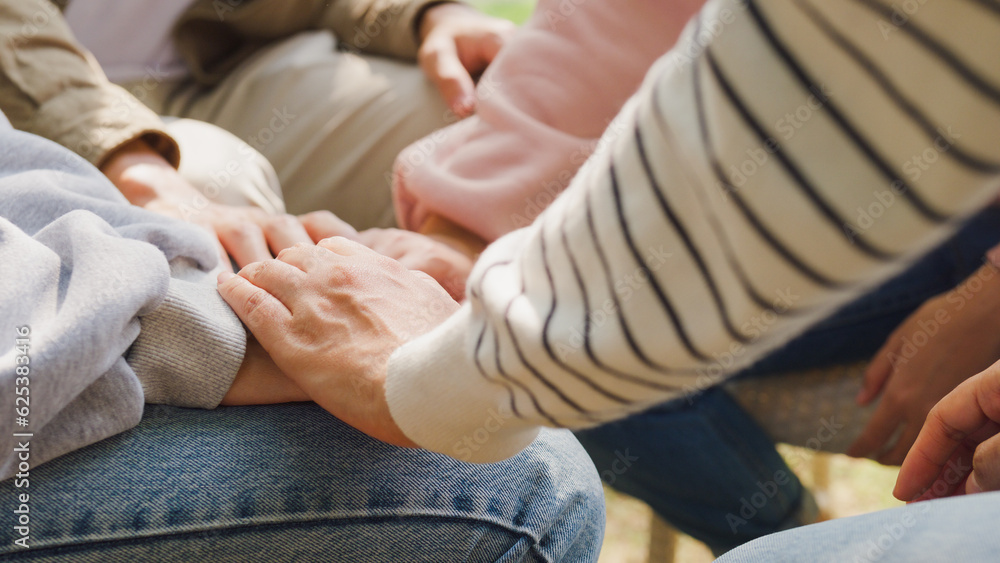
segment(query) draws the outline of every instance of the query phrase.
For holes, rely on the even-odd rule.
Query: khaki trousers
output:
[[[215,87],[207,90],[189,82],[161,82],[148,79],[123,85],[159,114],[209,122],[232,133],[236,137],[207,133],[205,128],[181,119],[168,127],[181,146],[181,172],[213,200],[234,203],[242,197],[267,209],[280,210],[280,198],[266,192],[283,193],[288,212],[296,214],[326,208],[360,229],[395,225],[391,196],[391,172],[394,159],[403,148],[449,122],[451,115],[441,97],[417,66],[399,61],[338,51],[335,36],[325,31],[302,33],[261,50]],[[259,159],[258,150],[273,166],[273,170]],[[281,188],[274,184],[275,173]]]

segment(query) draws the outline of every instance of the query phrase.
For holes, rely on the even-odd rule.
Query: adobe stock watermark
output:
[[[620,138],[623,133],[629,130],[627,122],[619,116],[608,121],[603,133],[600,137],[588,141],[580,145],[570,153],[569,160],[570,166],[562,170],[553,178],[541,181],[542,190],[526,197],[523,201],[522,211],[511,214],[510,221],[514,228],[518,229],[531,225],[558,197],[570,184],[582,165],[596,152],[605,150]]]
[[[902,541],[912,528],[916,527],[918,515],[923,515],[928,513],[930,505],[926,503],[921,503],[918,508],[909,507],[905,509],[900,509],[900,516],[897,521],[884,524],[878,528],[878,535],[864,543],[863,548],[867,549],[861,554],[856,554],[850,563],[874,563],[881,560],[895,547]]]
[[[54,2],[43,0],[35,0],[33,3],[38,9],[27,16],[23,20],[17,34],[5,38],[8,44],[8,48],[14,51],[21,49],[23,44],[33,39],[39,35],[43,29],[51,24],[54,19],[60,20],[62,17],[61,13]]]
[[[404,149],[395,161],[393,171],[386,171],[383,176],[388,186],[393,187],[396,177],[408,177],[417,169],[431,160],[438,147],[454,136],[461,136],[461,131],[455,131],[455,127],[471,126],[473,122],[461,118],[450,109],[443,113],[442,120],[445,126],[422,138]],[[477,104],[491,99],[500,89],[503,83],[495,79],[495,73],[486,72],[477,84],[476,89]]]
[[[603,483],[608,486],[613,486],[619,477],[627,473],[634,463],[639,461],[640,457],[631,455],[627,447],[624,452],[615,449],[614,458],[607,469],[601,470],[599,474]]]
[[[756,482],[758,490],[740,499],[740,508],[735,512],[728,513],[725,518],[733,534],[737,533],[738,529],[760,514],[763,509],[776,497],[781,487],[788,484],[793,475],[782,469],[775,472],[772,479],[766,482]],[[820,419],[816,433],[805,443],[805,449],[814,454],[821,451],[824,445],[831,441],[845,428],[845,424],[837,423],[834,417]],[[796,449],[796,457],[787,460],[789,466],[792,471],[796,471],[808,461],[807,455]]]
[[[236,148],[239,155],[229,160],[222,166],[208,173],[210,181],[204,185],[195,186],[201,193],[195,195],[190,202],[180,204],[177,209],[182,219],[189,221],[203,212],[230,184],[247,171],[248,167],[253,167],[258,159],[266,159],[258,152],[274,141],[277,135],[286,129],[298,116],[287,109],[287,105],[280,108],[272,108],[271,117],[266,126],[261,128],[257,133],[248,137],[248,142],[240,142]]]
[[[857,237],[869,231],[876,223],[896,202],[898,197],[906,193],[908,186],[901,180],[897,179],[893,181],[887,189],[876,190],[872,192],[873,200],[866,206],[857,206],[855,223],[845,223],[843,227],[848,240],[853,243]],[[953,147],[956,140],[962,137],[949,126],[937,129],[938,134],[934,139],[931,145],[902,164],[901,169],[911,182],[916,182],[946,153]]]
[[[463,461],[469,461],[483,446],[489,442],[493,434],[500,431],[513,416],[513,412],[508,407],[488,408],[484,422],[481,426],[454,444],[453,449],[454,457]]]
[[[629,302],[641,288],[650,282],[650,276],[664,267],[674,254],[665,250],[664,245],[648,247],[644,258],[644,264],[638,266],[618,279],[614,285],[614,290],[618,298],[618,303],[623,305]],[[616,319],[618,310],[614,299],[610,297],[604,301],[601,307],[592,309],[584,320],[571,328],[569,338],[556,343],[555,350],[562,362],[566,362],[567,358],[583,348],[586,340],[585,333],[588,329],[592,332],[601,328],[611,319]]]
[[[736,534],[740,527],[745,525],[757,515],[778,493],[781,487],[791,482],[791,475],[784,470],[778,470],[774,474],[772,479],[766,482],[757,481],[756,485],[759,490],[749,495],[749,499],[745,496],[740,499],[740,509],[735,513],[727,513],[726,520],[733,534]]]
[[[888,40],[891,34],[908,24],[911,18],[926,4],[928,0],[904,0],[901,2],[891,4],[891,15],[888,20],[880,18],[876,23],[881,34],[884,40]]]
[[[30,406],[32,373],[30,352],[31,344],[31,330],[28,325],[16,327],[14,337],[14,371],[15,417],[13,421],[15,430],[12,434],[16,445],[13,449],[13,455],[17,461],[17,473],[13,475],[15,488],[21,491],[16,494],[17,508],[13,510],[15,523],[13,529],[17,536],[12,543],[23,548],[28,548],[31,536],[30,493],[22,491],[30,490],[31,444],[33,433],[30,429],[31,425],[31,410]]]
[[[693,385],[686,385],[683,390],[689,404],[693,403],[697,397],[710,388],[724,381],[733,371],[739,363],[740,359],[747,353],[747,347],[765,336],[781,315],[793,307],[801,298],[789,288],[775,291],[771,308],[765,309],[752,316],[739,327],[740,332],[750,337],[746,344],[735,341],[731,342],[728,350],[712,352],[713,363],[700,366],[696,369],[698,375]]]
[[[944,307],[939,307],[931,318],[923,318],[918,321],[916,329],[901,338],[901,344],[897,351],[893,351],[888,354],[888,359],[894,370],[906,364],[916,356],[920,349],[924,348],[952,318],[951,313]],[[960,284],[946,294],[945,301],[956,313],[964,309],[983,290],[987,283],[995,278],[997,274],[996,269],[988,259],[983,261],[988,267],[979,269]]]
[[[741,188],[771,161],[771,157],[781,149],[781,143],[791,141],[802,128],[819,112],[824,108],[831,98],[833,92],[825,85],[811,87],[810,94],[803,103],[777,120],[773,126],[780,139],[771,136],[760,145],[745,150],[747,157],[741,162],[730,165],[726,171],[727,175],[726,185],[716,183],[726,201],[730,193]]]
[[[678,43],[670,52],[668,56],[677,69],[681,69],[690,65],[701,56],[710,44],[723,34],[727,26],[731,25],[736,21],[738,13],[747,10],[748,0],[736,0],[737,12],[727,7],[720,10],[717,18],[706,21],[702,24],[690,41]]]

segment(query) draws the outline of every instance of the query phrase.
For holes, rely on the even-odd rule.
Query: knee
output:
[[[216,203],[240,206],[258,206],[270,213],[279,213],[284,211],[280,184],[276,172],[268,160],[258,151],[231,133],[211,124],[191,119],[175,119],[167,122],[167,131],[179,142],[181,153],[180,173],[189,183],[201,191],[208,200]]]
[[[522,464],[523,489],[517,496],[520,503],[512,524],[538,540],[533,549],[546,560],[596,561],[603,541],[605,518],[604,494],[601,480],[587,453],[572,434],[564,430],[544,430],[530,447],[510,461]]]

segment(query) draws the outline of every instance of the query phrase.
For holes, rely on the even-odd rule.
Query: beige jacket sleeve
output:
[[[405,59],[414,59],[419,46],[416,27],[422,14],[431,6],[453,0],[294,0],[196,0],[190,9],[182,16],[174,30],[175,44],[195,79],[204,85],[213,85],[263,45],[301,31],[313,29],[329,29],[347,46],[364,52]]]
[[[177,144],[164,132],[161,119],[125,90],[109,82],[92,57],[73,37],[59,9],[50,0],[0,0],[0,107],[14,127],[58,142],[98,166],[114,149],[141,136],[176,166],[179,161]]]

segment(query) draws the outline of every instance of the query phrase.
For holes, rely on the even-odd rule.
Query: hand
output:
[[[408,269],[420,271],[429,275],[443,287],[453,299],[460,301],[464,299],[465,285],[474,264],[473,258],[429,237],[414,232],[396,229],[372,229],[362,232],[357,236],[356,241],[387,257],[397,260]]]
[[[896,498],[906,501],[918,501],[984,491],[1000,490],[1000,373],[1000,361],[983,372],[967,380],[946,396],[930,411],[925,424],[901,467],[893,493]]]
[[[418,62],[432,82],[438,87],[451,111],[459,117],[466,117],[474,112],[476,104],[474,76],[480,75],[493,60],[504,44],[517,28],[509,21],[491,17],[463,4],[447,3],[431,7],[424,14],[419,26],[421,46],[418,52]]]
[[[410,271],[397,262],[341,237],[321,241],[317,246],[298,245],[279,254],[278,259],[256,263],[242,269],[238,275],[221,273],[219,291],[279,366],[318,404],[351,426],[388,443],[403,446],[414,446],[392,419],[384,392],[389,356],[403,344],[437,326],[458,309],[458,304],[426,274]]]
[[[270,215],[256,207],[237,207],[210,203],[196,188],[192,186],[164,159],[142,140],[137,140],[121,148],[102,165],[101,169],[131,203],[159,213],[194,223],[213,233],[217,239],[223,268],[229,270],[228,252],[240,267],[253,262],[272,258],[272,254],[301,242],[314,242],[298,219],[289,215]]]
[[[239,370],[229,390],[220,403],[228,406],[245,405],[260,405],[310,401],[309,396],[280,370],[268,354],[252,335],[248,335],[246,354]]]
[[[856,399],[860,405],[870,404],[881,392],[883,398],[866,427],[847,453],[856,457],[872,456],[882,464],[900,464],[913,443],[931,408],[943,397],[968,378],[983,370],[1000,356],[1000,278],[990,266],[983,266],[970,280],[978,280],[979,291],[971,293],[968,281],[955,290],[929,300],[894,331],[866,371],[863,388]],[[891,441],[898,434],[898,441]]]
[[[341,236],[362,244],[385,256],[397,260],[409,269],[421,271],[429,275],[445,288],[452,297],[459,301],[464,300],[465,284],[478,254],[485,245],[465,243],[445,234],[425,235],[398,229],[370,229],[359,233],[346,223],[329,212],[321,211],[299,217],[312,239],[317,241],[334,236]]]

